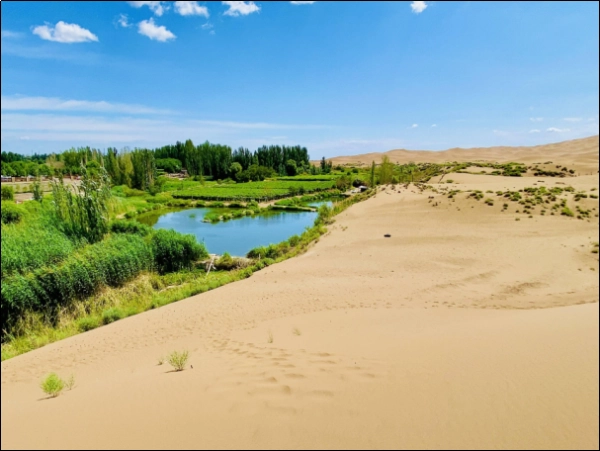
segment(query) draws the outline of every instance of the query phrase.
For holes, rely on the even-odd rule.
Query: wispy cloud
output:
[[[431,128],[435,128],[438,127],[437,124],[433,124],[432,123]]]
[[[413,1],[410,6],[412,10],[413,13],[418,14],[422,13],[428,6],[426,1]]]
[[[530,133],[539,133],[542,131],[538,129],[533,129],[528,132]]]
[[[179,15],[186,16],[202,16],[208,18],[209,16],[208,7],[199,5],[197,1],[175,1],[174,6],[175,6],[175,10]]]
[[[98,37],[88,30],[76,24],[70,24],[60,21],[53,27],[49,24],[33,27],[32,33],[39,36],[42,39],[55,42],[64,43],[98,42]]]
[[[162,42],[164,42],[175,39],[176,37],[171,31],[167,30],[165,26],[157,26],[154,22],[153,17],[148,20],[141,21],[138,25],[138,33],[148,37],[148,38]]]
[[[291,4],[296,5],[300,5],[313,4],[316,2],[314,1],[290,1]]]
[[[546,129],[547,132],[556,133],[561,133],[570,132],[570,129],[562,129],[554,127],[551,127]]]
[[[67,100],[50,97],[38,97],[6,96],[2,95],[0,102],[1,111],[76,111],[129,114],[170,114],[170,111],[166,110],[152,108],[141,105],[114,103],[103,101]]]
[[[567,117],[569,118],[564,118],[564,121],[569,122],[579,122],[583,120],[582,118],[578,117]]]
[[[141,8],[144,6],[148,6],[153,13],[158,16],[163,16],[164,11],[168,9],[168,6],[164,6],[162,1],[128,1],[129,5],[136,8]]]
[[[233,16],[248,15],[252,13],[260,11],[260,7],[252,1],[222,1],[222,4],[227,6],[230,8],[223,15]]]
[[[1,37],[7,39],[13,39],[18,38],[22,36],[22,33],[10,31],[11,30],[2,30],[1,33]]]
[[[410,128],[415,129],[416,127],[417,129],[419,125],[415,123],[416,124],[412,124]]]
[[[542,117],[530,117],[530,121],[533,122],[541,122],[545,119]]]
[[[128,22],[128,16],[124,14],[120,14],[116,22],[117,22],[118,25],[125,28],[133,26]]]
[[[243,145],[253,142],[264,144],[265,132],[279,131],[283,130],[291,132],[295,130],[323,129],[328,127],[316,125],[310,125],[198,120],[164,117],[157,118],[118,116],[113,117],[51,114],[7,113],[3,111],[1,115],[2,142],[17,142],[21,136],[28,136],[31,140],[40,142],[40,146],[46,146],[48,142],[61,142],[68,146],[90,144],[105,146],[120,144],[149,145],[155,146],[189,137],[195,140],[207,140]],[[283,133],[270,133],[266,136],[281,135]]]

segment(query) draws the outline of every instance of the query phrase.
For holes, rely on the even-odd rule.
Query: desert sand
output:
[[[340,214],[326,235],[305,254],[255,273],[251,278],[42,348],[1,364],[1,449],[162,448],[388,448],[599,449],[599,264],[591,243],[598,241],[598,219],[580,220],[559,216],[518,216],[513,205],[503,213],[501,203],[491,207],[460,194],[454,202],[442,195],[403,186],[397,191],[388,189]],[[564,145],[552,155],[537,153],[533,160],[575,164],[595,174],[569,178],[511,178],[454,173],[454,184],[441,184],[439,188],[502,190],[567,182],[577,189],[598,189],[598,136]],[[64,377],[75,374],[78,386],[55,399],[45,401],[38,382],[53,370]],[[157,364],[158,358],[175,350],[190,350],[190,368],[179,374]],[[498,150],[495,159],[525,161],[524,150]],[[598,200],[586,199],[588,207],[598,209]]]

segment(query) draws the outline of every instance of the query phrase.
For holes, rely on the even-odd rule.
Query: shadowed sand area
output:
[[[516,213],[461,197],[454,202],[437,194],[438,208],[428,203],[431,193],[402,187],[399,192],[385,191],[339,215],[329,234],[303,255],[260,271],[249,279],[83,334],[2,363],[2,448],[54,448],[506,448],[598,449],[599,361],[598,259],[590,244],[598,240],[598,218],[583,221],[559,216],[540,216],[515,222]],[[564,181],[578,189],[599,188],[598,174],[560,180],[549,178],[510,178],[456,173],[460,189],[504,190],[527,187],[539,179],[548,186]],[[38,383],[50,371],[76,375],[78,387],[54,400],[44,401]],[[193,368],[177,374],[156,363],[161,354],[189,349]]]

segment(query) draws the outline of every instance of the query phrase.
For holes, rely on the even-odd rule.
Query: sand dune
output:
[[[2,448],[149,448],[490,448],[599,449],[599,360],[598,257],[591,253],[591,243],[598,240],[598,218],[586,222],[559,216],[538,216],[517,222],[513,206],[508,212],[460,197],[454,202],[436,193],[437,208],[429,202],[431,193],[402,188],[400,192],[385,191],[339,215],[330,233],[305,254],[254,274],[251,278],[67,340],[2,363],[1,408]],[[531,185],[533,180],[458,173],[455,181],[461,189],[512,189]],[[77,388],[53,400],[43,400],[37,383],[50,371],[77,375]],[[176,375],[157,363],[158,356],[183,348],[190,351],[192,368]],[[568,179],[576,189],[599,188],[598,175]],[[559,180],[541,177],[537,183],[553,186]]]
[[[502,163],[511,162],[534,163],[544,163],[548,161],[568,165],[584,174],[595,173],[599,170],[598,159],[599,135],[590,137],[550,144],[527,147],[508,147],[504,146],[485,148],[473,148],[467,149],[455,148],[444,151],[416,151],[400,149],[391,150],[384,153],[373,153],[350,156],[343,156],[332,158],[333,164],[371,164],[372,161],[379,162],[383,155],[388,155],[391,161],[403,164],[410,162],[423,162],[440,163],[457,161],[458,162],[495,162]]]

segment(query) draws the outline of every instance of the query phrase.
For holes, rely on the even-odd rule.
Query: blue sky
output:
[[[191,138],[196,144],[206,140],[253,149],[264,144],[299,144],[307,146],[313,158],[402,148],[436,150],[458,147],[542,144],[598,134],[599,90],[598,2],[123,2],[3,2],[2,7],[1,84],[1,150],[26,153],[59,151],[74,146],[153,147]]]

